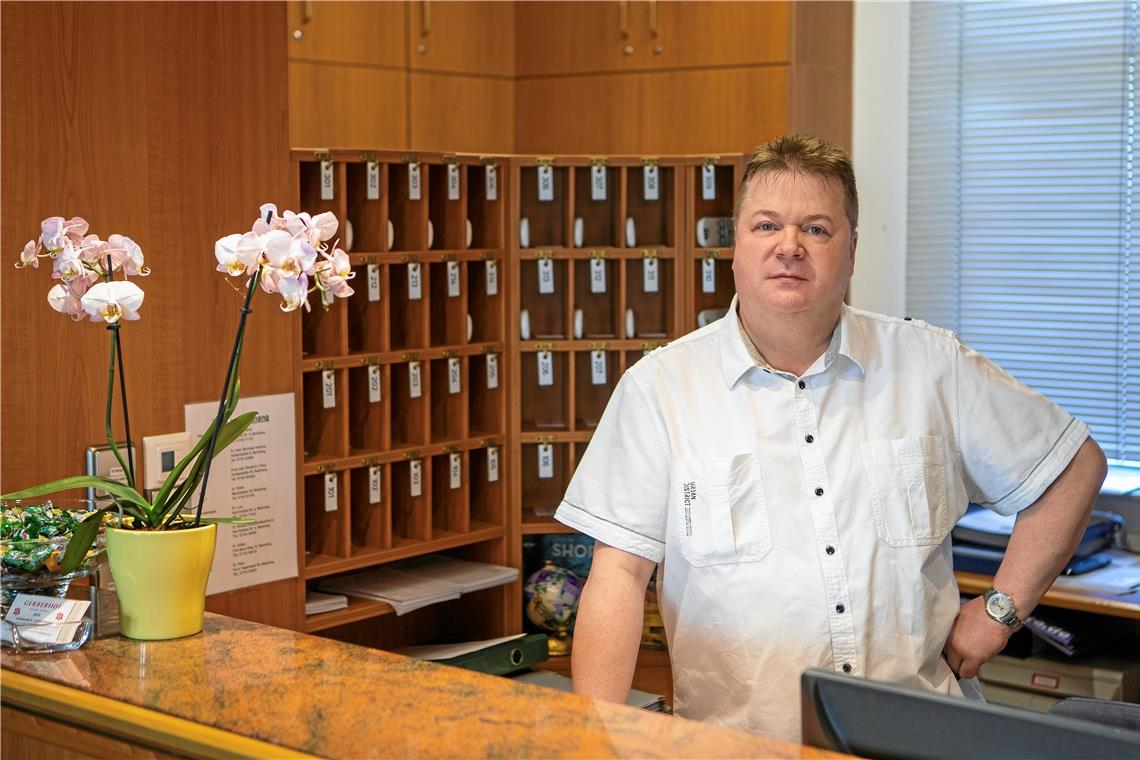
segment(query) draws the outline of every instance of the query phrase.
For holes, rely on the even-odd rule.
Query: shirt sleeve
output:
[[[627,371],[618,383],[555,516],[561,522],[607,544],[655,562],[663,560],[670,476],[670,460],[664,427],[660,415],[632,374]]]
[[[981,354],[959,343],[956,356],[957,428],[964,476],[970,500],[1004,515],[1012,515],[1033,504],[1067,466],[1090,433],[1087,425],[1047,398],[1024,385]]]

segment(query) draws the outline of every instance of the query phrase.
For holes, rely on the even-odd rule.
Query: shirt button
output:
[[[848,663],[843,663],[842,668],[843,672],[846,673],[850,673],[852,670],[852,666]]]
[[[824,490],[821,488],[816,488],[814,492],[816,496],[821,496],[824,494]]]
[[[805,436],[805,441],[810,444],[814,442],[814,436],[813,436],[809,434]]]
[[[835,608],[837,613],[841,614],[845,612],[845,606],[842,604],[838,604]]]
[[[825,547],[825,551],[827,555],[832,555],[836,552],[834,547],[829,545],[829,546]]]
[[[803,390],[806,386],[805,382],[801,380],[801,381],[798,382],[798,387]]]

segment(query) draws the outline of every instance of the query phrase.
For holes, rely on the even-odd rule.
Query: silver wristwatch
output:
[[[1014,603],[1012,597],[1005,593],[997,590],[991,586],[984,592],[983,596],[985,609],[988,615],[997,622],[1007,626],[1016,631],[1023,625],[1014,608]]]

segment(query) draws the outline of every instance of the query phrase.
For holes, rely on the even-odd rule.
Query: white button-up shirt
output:
[[[749,355],[734,303],[727,317],[655,351],[622,376],[555,518],[614,547],[660,563],[658,595],[673,664],[675,710],[679,714],[798,741],[800,737],[799,674],[813,666],[957,694],[958,684],[940,654],[959,606],[948,535],[971,501],[1009,515],[1033,503],[1063,470],[1089,434],[1087,426],[959,342],[953,333],[925,324],[845,308],[827,351],[800,377],[760,365]]]

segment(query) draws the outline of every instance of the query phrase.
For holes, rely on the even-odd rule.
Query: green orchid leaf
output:
[[[176,514],[183,508],[186,502],[196,489],[204,474],[205,450],[208,446],[208,435],[204,435],[195,448],[199,453],[190,474],[165,504],[156,498],[156,511],[161,522],[171,513]],[[252,411],[230,420],[221,428],[215,446],[214,456],[216,457],[249,427],[257,413]]]
[[[83,475],[60,479],[18,491],[0,495],[0,499],[7,500],[21,500],[72,489],[92,487],[106,491],[118,499],[138,506],[149,513],[153,506],[137,491],[129,486],[104,477]]]
[[[75,530],[66,548],[60,564],[60,573],[68,573],[75,569],[86,556],[92,545],[103,521],[101,515],[105,512],[117,509],[117,505],[111,504],[97,510],[86,517]]]

